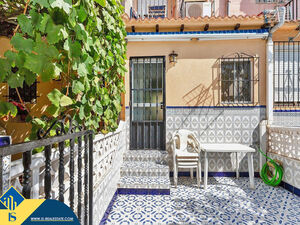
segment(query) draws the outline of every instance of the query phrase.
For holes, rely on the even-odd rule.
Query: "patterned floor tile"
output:
[[[110,213],[106,224],[111,225],[129,224],[138,225],[149,224],[160,225],[217,224],[268,224],[272,225],[277,224],[300,224],[300,198],[285,190],[280,187],[275,188],[266,185],[258,178],[255,179],[256,185],[256,189],[252,190],[248,188],[249,182],[247,178],[240,178],[240,179],[220,177],[210,177],[207,190],[197,188],[196,181],[186,177],[181,177],[179,180],[179,185],[177,189],[171,188],[171,195],[118,195],[117,199]]]

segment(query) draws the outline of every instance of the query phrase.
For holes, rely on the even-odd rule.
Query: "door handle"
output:
[[[160,108],[163,109],[165,108],[164,103],[162,101],[160,104]]]

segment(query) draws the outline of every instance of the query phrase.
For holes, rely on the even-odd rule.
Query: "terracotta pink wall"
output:
[[[277,4],[271,3],[256,3],[257,0],[229,0],[230,4],[229,16],[237,15],[247,15],[251,16],[256,15],[260,13],[266,9],[273,9],[275,8]],[[215,16],[223,16],[221,17],[227,16],[227,8],[228,0],[215,0]],[[173,6],[175,10],[176,8],[177,14],[178,12],[180,7],[179,6],[181,1],[179,0],[170,0],[168,1],[169,7],[167,8],[171,9]],[[137,9],[137,0],[126,0],[125,6],[132,6]],[[125,12],[129,15],[130,11],[130,7],[125,7]],[[174,7],[175,3],[178,7]],[[208,1],[212,1],[210,0],[205,0]],[[196,1],[198,0],[193,0]],[[282,5],[284,4],[279,4]],[[170,16],[170,11],[169,14]]]
[[[272,4],[268,3],[265,4],[261,3],[256,3],[256,0],[229,0],[230,4],[229,11],[229,16],[237,15],[249,15],[251,16],[256,15],[260,13],[266,9],[274,9],[276,6],[276,4]],[[227,0],[215,0],[215,6],[216,16],[226,16],[227,14]]]

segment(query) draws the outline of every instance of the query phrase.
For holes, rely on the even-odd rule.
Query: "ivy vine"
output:
[[[100,128],[109,131],[116,129],[118,117],[121,110],[121,94],[124,90],[123,76],[126,71],[125,64],[126,55],[125,28],[122,18],[123,8],[118,0],[27,0],[23,6],[24,13],[17,16],[18,25],[11,40],[12,49],[4,53],[5,58],[0,58],[0,82],[6,82],[12,89],[22,87],[25,81],[30,86],[39,76],[44,83],[60,77],[65,85],[61,90],[53,89],[47,96],[52,104],[47,109],[45,114],[40,118],[32,118],[29,111],[28,119],[32,124],[31,140],[36,136],[36,130],[42,127],[46,128],[54,119],[68,113],[80,124],[87,129],[99,130]],[[9,102],[0,102],[0,117],[17,115],[17,107]],[[26,109],[26,105],[20,98],[20,102]],[[105,125],[101,128],[101,123]]]

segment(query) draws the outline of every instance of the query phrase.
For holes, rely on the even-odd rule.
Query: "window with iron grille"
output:
[[[23,87],[18,89],[20,96],[24,102],[28,103],[32,103],[36,101],[37,95],[37,83],[35,82],[31,85],[30,86],[25,83],[27,82],[24,82]],[[20,102],[17,92],[15,88],[10,88],[9,86],[9,101],[13,101]]]
[[[152,18],[165,18],[166,12],[166,6],[164,5],[160,5],[162,6],[149,6],[148,13],[149,17]]]
[[[256,82],[258,82],[258,75],[254,78],[255,63],[258,68],[258,58],[250,56],[243,54],[237,54],[232,57],[222,58],[221,61],[221,76],[220,74],[221,82],[220,81],[221,88],[221,92],[220,94],[222,103],[229,104],[242,103],[246,104],[253,103],[254,99],[254,87]],[[256,68],[258,72],[260,69]]]
[[[256,3],[282,3],[286,2],[286,0],[256,0]]]
[[[296,41],[282,41],[274,42],[274,77],[273,81],[274,85],[274,99],[275,105],[296,106],[300,106],[300,46],[300,42]]]

